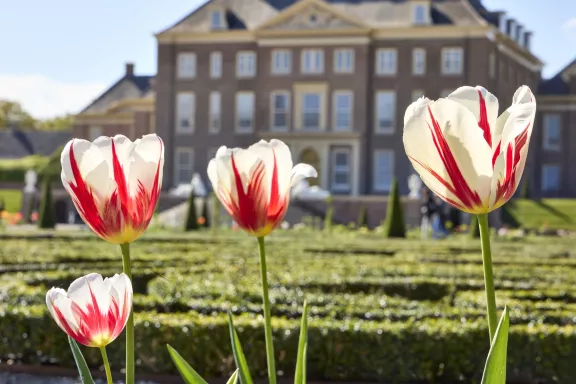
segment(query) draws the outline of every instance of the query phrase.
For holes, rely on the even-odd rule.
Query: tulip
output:
[[[93,142],[80,139],[74,139],[68,142],[61,155],[62,170],[61,177],[64,186],[72,198],[73,202],[84,221],[98,236],[113,244],[128,244],[140,237],[150,223],[159,197],[162,181],[162,171],[164,159],[164,149],[162,140],[156,134],[149,134],[133,142],[121,134],[114,137],[100,137]]]
[[[434,101],[424,98],[419,99],[407,108],[404,120],[404,135],[403,139],[406,152],[414,167],[428,187],[444,200],[462,211],[474,214],[483,214],[499,208],[512,197],[519,183],[525,167],[530,137],[532,132],[536,109],[535,97],[527,86],[522,86],[515,92],[512,105],[498,118],[498,99],[484,88],[467,86],[459,88],[447,97]]]
[[[208,175],[214,190],[217,196],[239,227],[257,237],[266,236],[281,224],[289,205],[290,188],[306,177],[317,177],[316,171],[312,166],[305,164],[297,164],[294,168],[289,147],[281,141],[273,139],[269,143],[263,140],[246,149],[221,147],[216,153],[216,157],[209,162],[208,169]]]
[[[131,280],[123,273],[104,280],[100,274],[92,273],[74,280],[67,291],[60,288],[52,288],[47,292],[46,301],[50,313],[60,328],[72,338],[85,346],[102,348],[114,341],[124,329],[132,307],[133,293]]]

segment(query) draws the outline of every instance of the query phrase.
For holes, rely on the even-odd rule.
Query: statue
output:
[[[206,187],[199,173],[194,173],[190,184],[191,188],[194,192],[196,196],[200,197],[204,197],[208,194],[207,193]]]
[[[37,173],[32,169],[30,169],[26,172],[25,177],[25,182],[24,193],[36,193]]]
[[[297,184],[293,187],[291,192],[291,196],[296,199],[317,200],[325,200],[329,195],[330,197],[330,192],[321,188],[317,186],[310,186],[309,181],[304,179]]]
[[[416,199],[420,199],[421,197],[421,192],[422,182],[420,178],[417,174],[413,174],[408,177],[408,186],[410,190],[409,194],[409,198]]]

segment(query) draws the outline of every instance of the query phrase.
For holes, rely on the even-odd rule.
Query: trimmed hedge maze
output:
[[[432,242],[380,240],[374,236],[355,237],[346,233],[338,236],[286,232],[270,238],[268,250],[269,276],[278,371],[288,377],[294,370],[301,309],[305,298],[310,307],[308,363],[309,380],[426,383],[479,382],[488,348],[480,248],[476,243],[465,239]],[[233,370],[225,312],[232,310],[253,374],[266,377],[266,365],[256,241],[248,236],[201,234],[163,240],[145,238],[133,245],[137,357],[140,372],[171,373],[175,372],[164,345],[169,342],[205,377],[228,376]],[[571,239],[528,238],[523,242],[494,241],[494,257],[498,305],[511,308],[508,378],[515,383],[574,383],[576,376],[576,256]],[[7,238],[0,240],[0,359],[35,364],[70,366],[73,362],[65,336],[48,315],[44,303],[46,290],[53,286],[67,287],[76,277],[94,271],[108,276],[121,270],[120,250],[95,238],[71,238],[37,239]],[[107,349],[116,370],[124,355],[122,339]],[[84,349],[87,361],[96,368],[100,363],[99,350]]]

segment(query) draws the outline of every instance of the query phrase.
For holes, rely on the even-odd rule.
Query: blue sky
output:
[[[136,62],[136,72],[142,74],[154,74],[156,70],[156,46],[153,34],[171,24],[198,6],[204,0],[107,0],[89,1],[67,0],[8,0],[2,6],[2,18],[0,24],[0,97],[18,100],[37,117],[49,117],[67,112],[75,113],[122,75],[124,63],[130,60]],[[504,10],[535,32],[532,50],[547,64],[543,75],[551,76],[576,57],[576,0],[484,0],[485,7],[492,10]]]

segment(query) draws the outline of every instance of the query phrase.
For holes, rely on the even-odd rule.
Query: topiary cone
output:
[[[56,217],[55,208],[52,197],[51,184],[51,179],[50,175],[45,175],[43,185],[40,207],[38,221],[38,227],[42,229],[51,229],[55,228],[56,224]]]
[[[399,193],[398,180],[393,179],[389,196],[385,222],[384,227],[384,235],[388,238],[406,238],[406,230],[402,205]]]

